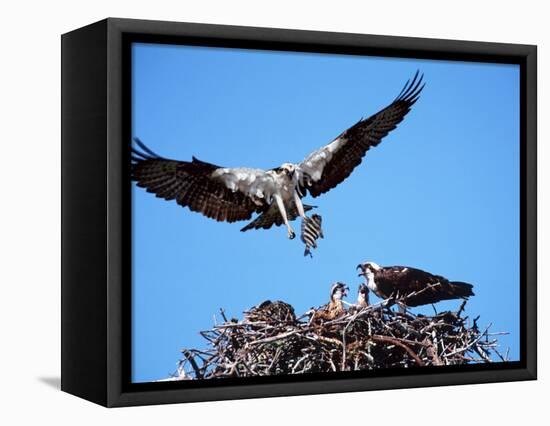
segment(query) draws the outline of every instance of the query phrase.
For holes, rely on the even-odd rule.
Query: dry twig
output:
[[[212,329],[200,332],[209,345],[206,350],[184,349],[180,364],[185,367],[179,376],[188,379],[200,379],[259,376],[281,374],[299,374],[315,372],[368,370],[376,369],[484,363],[508,360],[507,352],[503,357],[497,350],[497,342],[494,336],[506,333],[489,333],[490,325],[480,332],[476,318],[471,326],[467,316],[463,316],[465,303],[461,304],[457,312],[443,312],[430,316],[396,312],[391,309],[392,301],[388,300],[362,309],[352,306],[336,319],[319,324],[309,321],[311,314],[296,317],[291,306],[283,302],[266,302],[246,312],[243,320],[227,319],[222,309],[223,324],[214,324]]]

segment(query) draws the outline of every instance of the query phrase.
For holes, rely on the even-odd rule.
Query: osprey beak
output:
[[[361,271],[358,275],[358,277],[363,276],[365,276],[365,272],[361,264],[360,264],[356,266],[357,271],[359,268]]]

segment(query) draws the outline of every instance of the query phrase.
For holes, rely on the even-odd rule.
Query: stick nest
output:
[[[242,320],[232,319],[228,320],[222,310],[223,323],[214,325],[212,329],[200,332],[207,342],[207,350],[183,349],[177,372],[169,380],[184,380],[295,374],[451,365],[507,361],[508,355],[502,355],[498,352],[496,335],[507,333],[489,333],[490,325],[483,329],[478,326],[478,318],[471,320],[464,314],[465,301],[456,312],[447,311],[428,316],[419,314],[396,312],[391,306],[391,300],[361,308],[352,305],[341,312],[335,319],[317,322],[314,309],[297,318],[292,306],[286,303],[266,301],[246,312]]]

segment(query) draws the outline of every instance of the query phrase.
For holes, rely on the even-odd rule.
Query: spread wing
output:
[[[219,221],[233,222],[250,219],[254,212],[262,212],[268,208],[272,194],[266,190],[273,186],[271,178],[264,170],[244,168],[224,168],[193,158],[191,162],[179,161],[163,158],[153,152],[139,140],[135,139],[135,143],[139,149],[132,147],[132,179],[136,181],[138,186],[144,188],[158,197],[167,200],[174,200],[180,205]]]
[[[384,137],[402,121],[418,98],[424,86],[422,82],[423,78],[417,71],[413,79],[407,82],[400,93],[391,104],[369,118],[361,120],[341,134],[329,144],[310,154],[298,167],[301,173],[300,184],[303,193],[306,188],[314,198],[335,187],[349,176],[354,169],[361,163],[364,156],[370,148],[378,145]]]

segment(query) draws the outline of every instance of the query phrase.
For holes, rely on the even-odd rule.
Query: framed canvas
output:
[[[135,20],[110,18],[62,35],[62,390],[106,406],[121,406],[536,379],[536,46]]]

